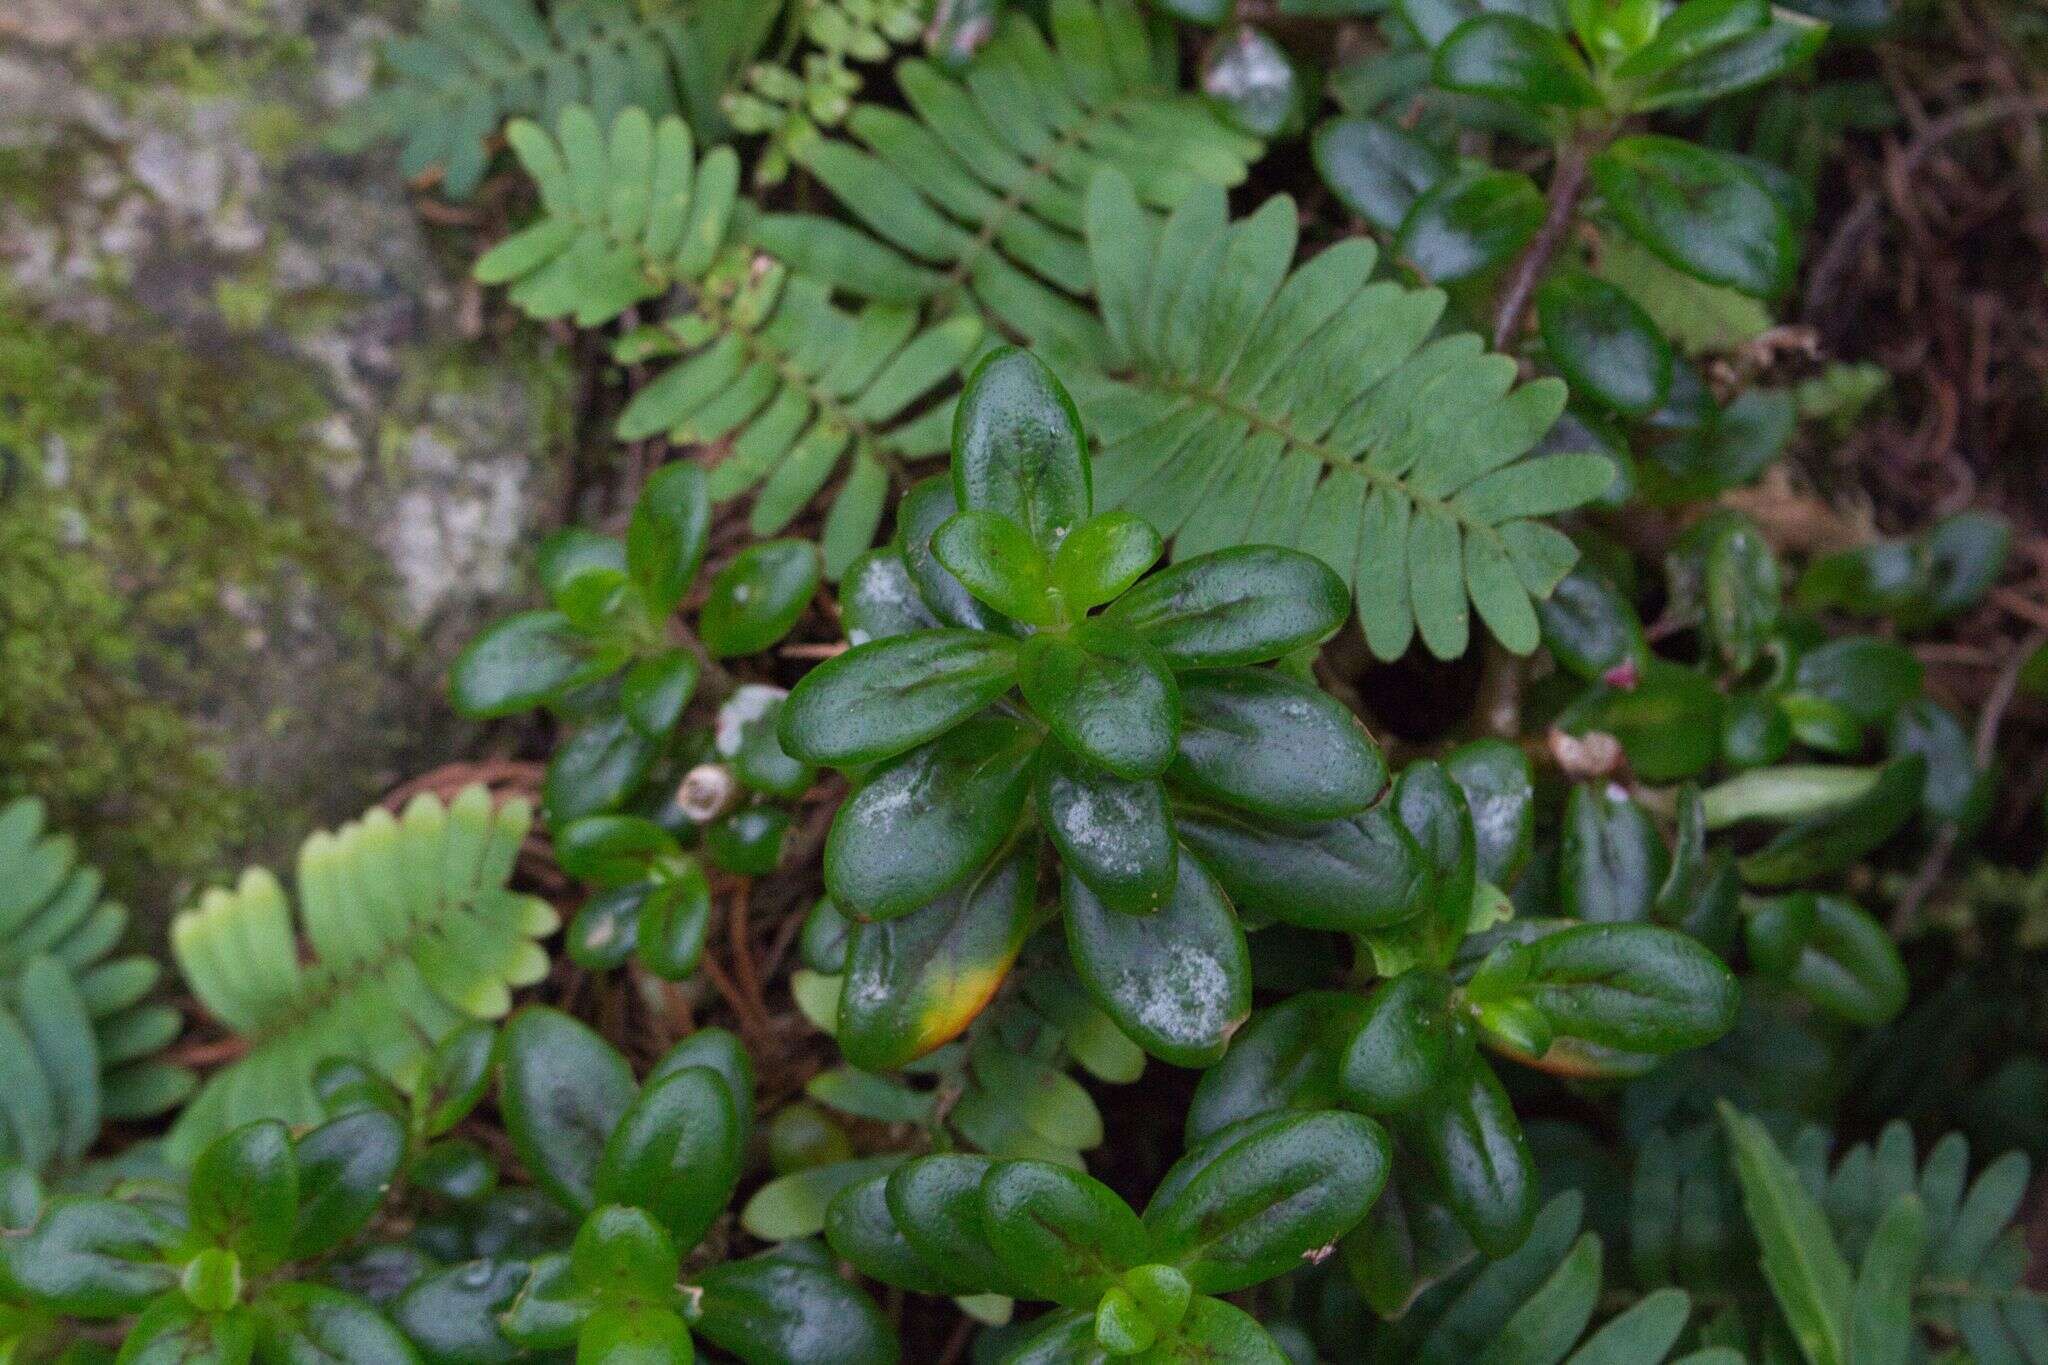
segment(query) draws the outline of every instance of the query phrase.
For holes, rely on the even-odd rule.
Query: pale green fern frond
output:
[[[846,121],[853,140],[821,137],[796,150],[796,159],[883,243],[898,269],[884,278],[892,288],[906,271],[930,294],[966,298],[1021,337],[1093,350],[1101,329],[1086,301],[1094,280],[1082,235],[1084,195],[1093,176],[1106,167],[1122,171],[1148,203],[1169,208],[1197,187],[1236,185],[1263,145],[1229,128],[1203,101],[1176,90],[1170,30],[1151,25],[1130,0],[1052,0],[1050,40],[1022,14],[1005,14],[996,34],[956,79],[923,59],[905,59],[894,70],[909,111],[864,103]],[[863,297],[876,297],[872,260],[878,248],[856,229],[810,215],[766,215],[754,230],[757,243],[793,268]]]
[[[451,7],[429,7],[417,34],[388,43],[382,56],[392,79],[353,112],[343,140],[402,139],[401,166],[409,176],[439,169],[444,194],[465,199],[482,180],[489,160],[488,142],[510,116],[531,115],[548,124],[573,103],[590,105],[603,123],[630,106],[655,115],[680,114],[707,138],[726,131],[718,105],[729,83],[753,56],[775,22],[780,6],[772,0],[700,0],[646,7],[633,0],[558,0],[544,7],[535,0],[461,0]]]
[[[495,246],[478,261],[474,274],[482,284],[509,285],[510,302],[537,318],[573,317],[579,326],[592,327],[611,321],[633,304],[662,295],[677,284],[702,280],[729,246],[739,177],[738,157],[727,147],[714,148],[698,162],[689,126],[673,115],[656,122],[637,106],[621,112],[606,132],[591,109],[577,104],[562,112],[553,135],[531,120],[514,120],[507,128],[507,141],[539,191],[541,218]]]
[[[846,473],[820,536],[827,572],[835,578],[874,541],[893,473],[901,475],[906,462],[943,454],[950,443],[954,394],[934,397],[975,355],[985,337],[981,320],[965,312],[925,326],[917,309],[873,302],[855,314],[832,303],[826,285],[772,266],[732,302],[706,295],[695,313],[671,322],[669,335],[691,352],[649,383],[620,416],[619,435],[628,441],[663,432],[676,442],[731,442],[710,473],[710,494],[720,501],[755,491],[748,524],[755,535],[774,535],[789,524],[838,471]]]
[[[1220,188],[1196,187],[1164,222],[1147,213],[1130,180],[1109,171],[1090,186],[1086,234],[1105,336],[1091,356],[1107,374],[1074,366],[1070,384],[1096,447],[1096,501],[1136,511],[1173,540],[1177,558],[1246,542],[1290,544],[1321,557],[1351,586],[1367,643],[1381,659],[1401,656],[1417,633],[1433,655],[1452,659],[1468,648],[1472,607],[1506,648],[1526,654],[1539,642],[1533,600],[1547,596],[1576,559],[1570,540],[1540,519],[1579,506],[1607,489],[1615,471],[1605,457],[1576,453],[1530,456],[1563,411],[1565,387],[1553,378],[1516,386],[1517,365],[1470,334],[1437,336],[1444,295],[1370,279],[1378,254],[1369,239],[1350,238],[1291,271],[1298,231],[1295,204],[1283,195],[1233,223]]]
[[[212,1076],[179,1118],[168,1139],[172,1158],[187,1161],[213,1137],[263,1117],[305,1124],[321,1116],[312,1081],[315,1066],[329,1057],[353,1057],[406,1085],[433,1044],[464,1020],[498,1018],[510,1009],[511,989],[538,981],[547,971],[547,955],[535,941],[555,930],[559,918],[545,902],[506,888],[532,812],[521,800],[495,807],[486,789],[476,785],[447,805],[429,794],[414,799],[398,819],[380,809],[332,833],[317,833],[302,848],[297,871],[298,915],[311,953],[303,961],[286,892],[266,870],[247,871],[233,890],[214,889],[172,923],[172,950],[182,974],[206,1008],[247,1042],[243,1056]]]
[[[747,71],[742,88],[727,94],[723,107],[737,132],[765,135],[765,144],[755,159],[754,181],[763,186],[779,184],[789,172],[792,152],[845,119],[863,83],[854,63],[875,64],[919,35],[932,9],[931,0],[796,0],[793,38],[801,40],[802,52],[790,51],[782,61],[758,63]]]
[[[101,899],[102,881],[97,870],[77,864],[71,838],[46,832],[42,802],[22,798],[0,809],[0,1159],[17,1161],[32,1169],[82,1159],[99,1133],[102,1119],[141,1119],[160,1113],[182,1101],[195,1083],[190,1072],[156,1057],[182,1029],[177,1011],[148,999],[160,976],[158,964],[146,958],[110,956],[127,931],[129,914],[122,906]]]

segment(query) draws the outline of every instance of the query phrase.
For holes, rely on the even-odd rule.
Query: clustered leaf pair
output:
[[[899,509],[897,545],[856,565],[843,594],[851,648],[802,679],[781,711],[781,743],[796,758],[860,771],[859,786],[837,815],[824,853],[825,886],[839,909],[855,919],[839,1033],[851,1061],[878,1069],[900,1064],[957,1035],[992,996],[1035,921],[1041,837],[1058,861],[1069,945],[1081,979],[1125,1032],[1156,1056],[1188,1066],[1214,1062],[1249,1008],[1249,966],[1242,932],[1189,820],[1217,829],[1209,843],[1253,864],[1265,830],[1339,819],[1366,810],[1386,784],[1378,748],[1346,709],[1288,670],[1252,668],[1318,644],[1344,621],[1344,586],[1318,561],[1294,551],[1252,547],[1193,557],[1139,582],[1161,552],[1157,534],[1130,515],[1092,515],[1090,466],[1076,413],[1056,379],[1028,352],[993,354],[973,374],[958,409],[952,477],[913,488]]]
[[[1363,1217],[1386,1181],[1390,1161],[1386,1136],[1376,1123],[1356,1115],[1326,1112],[1252,1118],[1195,1145],[1164,1176],[1141,1216],[1098,1180],[1055,1163],[952,1153],[922,1157],[847,1187],[827,1211],[827,1238],[834,1251],[880,1282],[931,1294],[991,1293],[1058,1304],[1001,1358],[1006,1365],[1057,1365],[1125,1358],[1154,1365],[1211,1360],[1256,1365],[1282,1365],[1288,1358],[1257,1321],[1220,1297],[1275,1278],[1317,1257]]]

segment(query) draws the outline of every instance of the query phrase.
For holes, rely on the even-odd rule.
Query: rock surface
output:
[[[9,680],[9,655],[29,667],[32,622],[8,622],[0,651],[0,795],[39,790],[112,868],[118,889],[162,910],[238,858],[286,853],[310,827],[352,814],[400,777],[458,754],[465,738],[441,702],[440,679],[451,652],[512,588],[563,461],[566,364],[530,335],[479,340],[458,244],[423,228],[389,155],[342,156],[322,139],[371,79],[377,41],[402,14],[346,0],[11,0],[0,6],[0,345],[0,437],[18,493],[0,497],[0,518],[34,518],[0,546],[41,544],[72,578],[103,576],[106,595],[132,606],[106,628],[119,638],[74,666],[110,675],[55,689]],[[199,752],[181,848],[163,849],[166,812],[142,813],[115,777],[123,763],[66,751],[57,735],[125,732],[54,712],[98,683],[185,733]]]

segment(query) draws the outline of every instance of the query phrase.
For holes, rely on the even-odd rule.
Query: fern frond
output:
[[[701,136],[714,137],[725,131],[718,101],[735,75],[754,55],[775,21],[779,5],[761,0],[701,0],[680,6],[641,6],[630,0],[558,0],[544,8],[535,0],[459,0],[453,7],[428,9],[417,34],[388,43],[383,56],[393,80],[351,115],[360,138],[402,138],[401,166],[409,177],[439,168],[443,193],[459,200],[474,192],[488,166],[488,142],[510,116],[531,115],[548,124],[572,104],[589,104],[605,124],[627,107],[686,117]]]
[[[102,880],[97,870],[77,864],[72,839],[45,831],[45,807],[35,799],[20,799],[0,809],[0,1156],[37,1170],[54,1160],[76,1162],[92,1144],[104,1118],[133,1119],[153,1116],[179,1103],[195,1084],[191,1072],[156,1059],[182,1028],[175,1009],[147,1000],[161,973],[148,958],[109,956],[127,932],[128,911],[101,898]]]
[[[475,785],[447,805],[427,794],[413,800],[398,819],[379,809],[331,834],[318,832],[303,847],[297,868],[298,912],[312,955],[302,963],[291,907],[279,882],[262,868],[247,871],[233,890],[214,889],[172,923],[172,949],[180,971],[207,1009],[247,1041],[242,1057],[210,1078],[170,1132],[169,1152],[182,1162],[219,1134],[259,1118],[308,1123],[322,1115],[311,1084],[315,1066],[329,1057],[352,1057],[407,1085],[430,1046],[467,1018],[497,1018],[509,1011],[511,989],[541,979],[548,957],[535,941],[557,928],[557,914],[543,901],[507,890],[518,848],[531,822],[531,809],[515,800],[494,809],[488,791]]]
[[[1526,655],[1539,641],[1532,599],[1546,598],[1577,557],[1569,540],[1540,519],[1585,504],[1613,481],[1612,463],[1594,454],[1531,455],[1563,410],[1565,386],[1551,378],[1516,387],[1516,364],[1469,334],[1435,336],[1445,296],[1370,279],[1378,254],[1368,238],[1347,239],[1290,273],[1298,233],[1295,205],[1283,195],[1233,224],[1221,189],[1197,186],[1163,223],[1148,214],[1130,180],[1112,171],[1096,179],[1087,198],[1087,239],[1102,312],[1109,376],[1077,374],[1069,382],[1095,444],[1097,503],[1130,508],[1173,539],[1177,558],[1248,542],[1292,544],[1323,559],[1351,586],[1367,642],[1379,658],[1398,658],[1417,634],[1436,657],[1455,658],[1469,645],[1471,608],[1507,648]]]
[[[874,540],[893,470],[907,462],[944,453],[950,440],[953,397],[925,402],[979,350],[985,331],[978,318],[963,313],[923,327],[916,309],[872,302],[856,314],[834,305],[825,284],[772,267],[734,302],[705,294],[693,315],[670,322],[670,335],[702,343],[648,384],[620,416],[619,436],[629,441],[664,432],[675,442],[731,442],[728,455],[710,469],[712,498],[722,501],[758,489],[748,522],[754,535],[774,535],[787,526],[842,467],[847,474],[820,536],[828,574],[835,578]]]
[[[1028,18],[1012,13],[957,80],[921,58],[899,61],[894,74],[910,111],[863,104],[846,121],[855,141],[822,137],[796,150],[797,158],[929,293],[965,293],[987,314],[1025,338],[1095,352],[1101,328],[1083,301],[1094,281],[1082,238],[1084,194],[1098,170],[1118,168],[1149,203],[1170,208],[1196,187],[1238,184],[1263,146],[1227,126],[1204,102],[1174,89],[1172,41],[1148,24],[1131,0],[1052,0],[1050,42]],[[794,268],[856,295],[875,298],[864,252],[851,251],[852,229],[807,215],[766,215],[755,230],[758,244]]]
[[[739,176],[738,159],[729,147],[714,148],[698,162],[689,126],[673,115],[655,121],[639,106],[621,111],[606,132],[591,109],[578,104],[563,111],[552,135],[530,120],[516,119],[506,127],[507,142],[538,188],[541,219],[497,244],[478,261],[473,274],[481,283],[509,285],[509,300],[536,318],[572,317],[580,327],[595,327],[610,321],[635,303],[662,295],[678,283],[701,281],[730,245]]]
[[[789,171],[793,151],[819,135],[820,129],[840,125],[850,111],[863,79],[852,63],[877,63],[918,36],[932,8],[930,0],[795,0],[800,16],[794,21],[805,46],[800,62],[760,63],[747,70],[743,87],[726,95],[723,108],[738,133],[766,135],[765,144],[755,159],[754,182],[765,187],[781,183]]]

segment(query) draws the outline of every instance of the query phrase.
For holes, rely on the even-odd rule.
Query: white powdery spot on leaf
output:
[[[1125,988],[1139,998],[1138,1019],[1147,1029],[1164,1036],[1193,1039],[1210,1037],[1229,1010],[1231,999],[1230,976],[1214,957],[1188,944],[1174,944],[1167,952],[1168,964],[1165,970],[1145,973],[1133,971],[1125,974]]]

